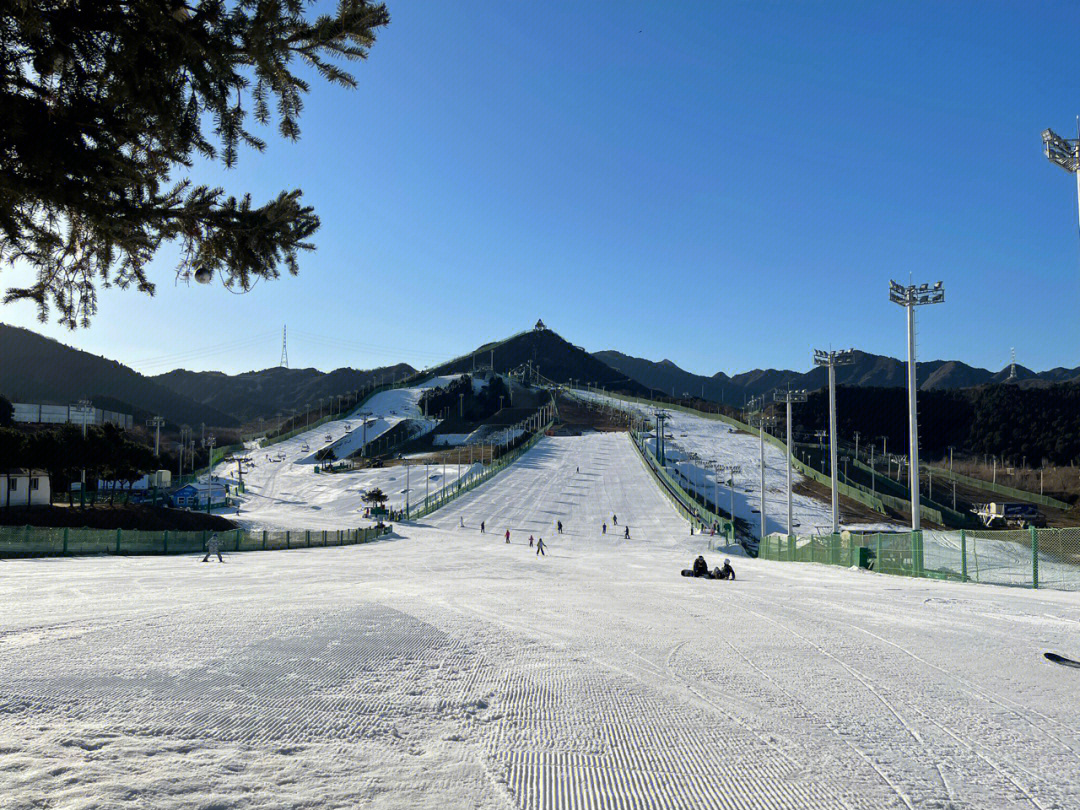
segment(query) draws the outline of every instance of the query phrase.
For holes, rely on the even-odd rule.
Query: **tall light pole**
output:
[[[909,429],[910,446],[909,455],[909,481],[911,488],[912,532],[920,531],[919,460],[917,406],[916,402],[917,390],[915,326],[915,306],[942,303],[945,295],[942,281],[936,282],[931,289],[929,284],[913,285],[902,285],[894,281],[890,281],[890,301],[906,308],[908,345],[908,369]]]
[[[81,399],[78,404],[81,416],[82,428],[82,435],[84,442],[83,452],[85,453],[85,443],[87,432],[87,422],[90,415],[93,411],[92,402],[88,399]],[[81,485],[80,492],[81,502],[85,498],[86,482],[86,471],[84,466],[81,470],[80,481]]]
[[[1077,181],[1078,204],[1080,204],[1080,139],[1066,139],[1059,136],[1050,129],[1046,129],[1042,134],[1045,155],[1052,162],[1068,172],[1076,175]],[[1078,119],[1078,136],[1080,136],[1080,119]]]
[[[161,427],[165,421],[163,417],[159,416],[154,416],[146,421],[147,426],[154,427],[155,429],[155,440],[154,453],[155,457],[159,457],[160,437],[160,433]]]
[[[835,369],[837,365],[845,365],[854,363],[854,349],[835,351],[814,350],[814,363],[818,366],[824,366],[828,368],[830,459],[832,523],[832,534],[839,534],[837,439],[835,385]]]
[[[792,469],[793,465],[792,432],[792,404],[796,402],[806,402],[808,397],[807,392],[803,390],[789,390],[784,391],[780,390],[774,392],[774,401],[786,403],[787,473],[787,534],[789,538],[793,533]]]

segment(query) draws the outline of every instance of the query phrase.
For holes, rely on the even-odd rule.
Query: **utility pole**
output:
[[[93,411],[92,402],[88,399],[81,399],[78,404],[81,417],[82,427],[82,435],[85,446],[87,432],[87,423],[89,416]],[[85,498],[86,482],[86,468],[82,467],[80,477],[80,502],[83,503]]]
[[[907,315],[908,362],[909,432],[910,439],[909,460],[909,481],[911,488],[912,532],[920,531],[919,460],[917,402],[915,306],[940,303],[944,301],[943,282],[937,281],[932,288],[927,284],[905,286],[890,280],[890,301],[904,307]]]
[[[774,401],[786,403],[787,465],[787,536],[793,536],[793,507],[792,484],[793,451],[792,446],[792,403],[797,402],[806,402],[809,394],[804,390],[794,391],[790,390],[784,391],[775,391],[774,396]]]
[[[834,535],[839,533],[838,487],[837,444],[835,385],[835,369],[837,365],[845,365],[854,363],[853,349],[834,351],[814,350],[814,364],[820,366],[826,366],[828,370],[829,404],[830,464],[831,484],[832,531]]]
[[[159,458],[160,440],[160,435],[161,427],[165,421],[163,417],[159,416],[154,416],[146,421],[147,426],[154,427],[155,429],[155,435],[154,456]]]

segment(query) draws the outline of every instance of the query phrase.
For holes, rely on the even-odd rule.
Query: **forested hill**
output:
[[[1008,384],[996,384],[960,390],[935,390],[919,392],[918,399],[920,445],[927,459],[944,457],[951,445],[961,452],[998,455],[1018,463],[1026,456],[1029,465],[1038,465],[1044,458],[1056,464],[1068,464],[1080,459],[1080,382],[1030,387]],[[846,443],[852,443],[858,430],[864,448],[874,442],[880,452],[885,435],[891,452],[905,453],[908,437],[906,389],[844,386],[837,388],[838,436]],[[808,434],[828,426],[828,402],[824,390],[813,393],[806,404],[797,406],[792,419],[796,429]]]
[[[816,390],[826,383],[825,369],[812,367],[805,371],[782,369],[757,369],[728,376],[722,372],[709,376],[688,373],[670,360],[653,361],[613,351],[599,351],[593,356],[646,386],[675,397],[692,396],[739,407],[748,399],[781,388]],[[916,364],[920,390],[959,389],[1007,381],[1009,375],[1009,366],[997,372],[968,365],[959,361],[931,360]],[[837,367],[837,383],[841,385],[871,387],[906,387],[906,363],[899,359],[855,350],[852,364]],[[1018,364],[1015,381],[1024,386],[1037,386],[1069,381],[1080,381],[1080,368],[1056,368],[1036,373]]]
[[[13,402],[48,403],[66,405],[87,398],[103,407],[131,413],[138,418],[145,414],[161,415],[173,425],[185,424],[230,427],[239,424],[237,419],[212,407],[178,394],[118,362],[75,349],[26,329],[0,323],[0,393]]]

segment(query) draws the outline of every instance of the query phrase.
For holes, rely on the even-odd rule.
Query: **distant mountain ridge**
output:
[[[401,380],[415,374],[415,369],[407,364],[401,364],[369,370],[343,368],[326,373],[312,368],[296,369],[277,367],[231,375],[216,371],[196,372],[179,369],[150,378],[182,396],[230,414],[242,422],[305,410],[309,406],[318,408],[320,401],[383,381]]]
[[[792,370],[756,369],[729,377],[721,372],[710,377],[685,371],[669,360],[652,361],[610,350],[594,352],[594,357],[649,387],[671,395],[690,395],[739,407],[744,400],[782,388],[817,390],[826,384],[826,371],[818,366],[804,373]],[[1009,381],[1009,366],[998,372],[973,367],[958,361],[935,360],[917,363],[917,378],[921,390],[958,389]],[[837,383],[841,385],[869,387],[907,387],[907,362],[898,359],[855,350],[852,364],[837,367]],[[1038,373],[1017,364],[1016,383],[1025,386],[1080,381],[1080,368],[1068,369],[1061,367]]]

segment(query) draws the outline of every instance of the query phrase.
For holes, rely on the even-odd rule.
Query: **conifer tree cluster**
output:
[[[37,275],[30,287],[7,289],[4,301],[33,300],[43,321],[52,307],[68,327],[87,326],[96,311],[96,288],[113,285],[154,294],[146,266],[164,242],[174,241],[182,248],[177,275],[202,281],[217,275],[229,288],[247,290],[255,281],[298,272],[298,253],[307,249],[320,221],[299,190],[284,191],[264,204],[192,182],[183,174],[197,156],[235,166],[241,144],[261,151],[265,144],[251,129],[251,123],[275,125],[283,138],[297,140],[304,96],[311,87],[298,70],[311,69],[329,83],[350,87],[356,82],[340,63],[366,58],[377,30],[390,22],[385,5],[367,0],[339,0],[333,14],[313,15],[309,0],[7,0],[0,9],[0,261],[30,265]]]

